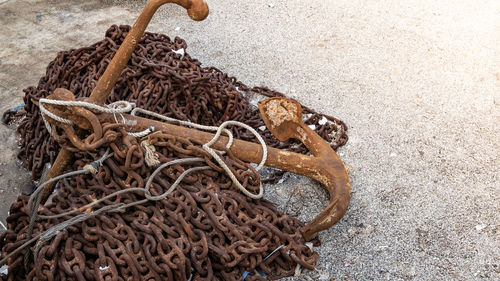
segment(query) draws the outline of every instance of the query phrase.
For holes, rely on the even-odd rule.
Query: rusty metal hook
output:
[[[284,98],[272,98],[260,102],[259,107],[261,114],[266,125],[275,136],[281,141],[293,138],[301,140],[315,157],[272,148],[268,148],[268,157],[265,165],[306,176],[319,181],[329,193],[330,197],[329,205],[307,225],[300,230],[306,240],[312,240],[319,231],[327,229],[340,220],[345,213],[350,199],[350,186],[348,174],[342,162],[338,156],[328,144],[302,121],[302,108],[297,102]],[[176,3],[187,9],[190,17],[196,20],[203,20],[208,15],[208,8],[203,0],[150,0],[146,6],[110,63],[87,101],[102,105],[107,99],[117,80],[132,54],[154,13],[162,5],[166,3]],[[168,131],[172,135],[191,138],[201,142],[207,142],[212,139],[213,134],[139,117],[124,114],[123,117],[127,120],[126,124],[134,124],[128,128],[138,131],[152,126],[158,130]],[[262,159],[263,151],[261,145],[241,140],[235,140],[231,148],[234,155],[241,160],[256,163]],[[59,154],[49,174],[48,179],[61,174],[67,164],[71,160],[72,154],[68,149],[62,149]],[[99,122],[115,122],[112,114],[103,113],[98,115]],[[221,137],[214,145],[214,149],[223,149],[229,140],[225,137]],[[43,201],[52,192],[53,186],[47,185],[42,196]],[[88,129],[89,125],[82,125],[81,129]],[[76,124],[82,123],[76,120]]]
[[[297,163],[297,173],[314,179],[321,183],[328,192],[330,197],[329,205],[307,225],[300,230],[306,240],[313,239],[317,232],[330,228],[332,226],[342,218],[346,211],[350,200],[350,182],[348,174],[341,160],[333,149],[314,131],[305,124],[302,119],[302,107],[296,102],[289,99],[276,97],[259,102],[258,106],[262,117],[266,125],[276,138],[281,141],[285,141],[291,138],[299,140],[306,145],[306,146],[314,156],[314,163]]]

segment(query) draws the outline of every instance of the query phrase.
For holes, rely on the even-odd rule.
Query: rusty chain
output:
[[[273,279],[293,275],[296,263],[311,270],[316,265],[318,255],[308,247],[298,230],[304,223],[279,211],[267,200],[253,200],[241,194],[232,182],[202,147],[202,143],[170,135],[166,132],[156,132],[145,138],[154,147],[159,161],[163,163],[179,158],[200,157],[213,169],[193,173],[186,176],[168,198],[133,206],[122,212],[101,214],[61,231],[51,240],[38,244],[35,258],[26,271],[23,265],[24,251],[8,260],[9,275],[1,278],[8,280],[240,280],[245,272],[250,273],[245,280]],[[26,117],[20,124],[21,146],[19,157],[32,172],[34,179],[39,179],[44,163],[53,162],[60,147],[64,146],[75,152],[75,160],[67,170],[78,170],[94,160],[108,148],[113,152],[113,157],[106,160],[95,175],[82,175],[59,181],[56,191],[38,211],[41,216],[51,216],[74,210],[114,192],[135,187],[143,188],[153,169],[144,164],[145,150],[138,139],[128,134],[121,124],[101,123],[103,139],[87,151],[72,147],[64,130],[56,129],[52,139],[44,127],[36,101],[60,87],[69,89],[78,97],[87,97],[131,27],[125,26],[112,26],[106,33],[105,39],[89,47],[62,52],[49,65],[46,73],[37,86],[26,89],[25,103]],[[176,38],[172,41],[164,35],[146,32],[107,102],[125,100],[136,103],[138,107],[171,117],[206,125],[218,125],[228,120],[241,121],[259,130],[268,145],[301,153],[308,152],[303,145],[295,141],[280,142],[266,129],[257,109],[249,100],[253,95],[278,96],[283,94],[261,87],[250,88],[215,68],[202,68],[200,63],[187,54],[182,57],[171,51],[188,47],[182,39]],[[29,221],[27,206],[29,196],[21,195],[11,208],[7,223],[8,230],[0,236],[0,246],[3,258],[26,241]],[[307,124],[316,126],[316,131],[336,149],[347,141],[346,126],[342,121],[304,108]],[[254,192],[258,191],[260,176],[252,166],[239,160],[226,151],[222,158],[246,189]],[[194,165],[175,165],[163,170],[154,180],[150,190],[153,196],[163,194],[177,178]],[[126,204],[142,200],[144,196],[136,191],[119,195],[83,212],[88,213],[103,207],[119,203]],[[70,218],[69,216],[36,221],[33,234],[38,234]],[[231,127],[234,137],[257,142],[253,135],[237,127]],[[267,181],[276,181],[281,176],[278,170]],[[280,249],[268,257],[276,248]]]

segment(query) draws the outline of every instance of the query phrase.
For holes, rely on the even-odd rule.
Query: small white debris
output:
[[[476,225],[475,228],[477,231],[481,231],[487,227],[487,225],[485,224],[479,224],[481,225]]]
[[[328,119],[327,121],[326,117],[323,116],[321,120],[318,121],[319,126],[320,125],[323,125],[327,123]]]
[[[0,221],[0,225],[6,230],[7,230],[6,226],[1,222],[3,221]]]
[[[4,266],[0,267],[0,276],[4,275],[8,275],[8,265],[2,265]]]
[[[251,97],[249,101],[250,104],[256,107],[258,107],[258,105],[259,99],[254,97]]]
[[[180,27],[178,25],[176,28],[175,26],[175,31],[179,31],[180,29]]]
[[[316,125],[312,124],[313,125],[307,125],[313,130],[317,129],[316,128]]]
[[[273,3],[268,3],[268,7],[270,8],[274,8],[275,6],[275,4]]]
[[[278,181],[278,185],[279,184],[283,183],[285,179],[283,178],[282,178]]]
[[[297,264],[295,270],[294,277],[300,277],[302,270],[301,266],[299,265],[301,264]]]
[[[108,267],[110,266],[107,266],[101,267],[100,265],[99,270],[104,271],[110,268]]]
[[[398,155],[396,153],[392,152],[392,154],[391,152],[389,156],[391,157],[395,157]]]
[[[328,281],[330,277],[328,276],[330,275],[322,274],[319,276],[319,280],[322,281]]]
[[[263,125],[263,126],[258,127],[259,130],[264,131],[266,128],[267,127]]]
[[[186,49],[182,48],[178,50],[172,50],[172,52],[174,52],[176,54],[181,55],[181,58],[182,60],[185,54],[185,50]]]

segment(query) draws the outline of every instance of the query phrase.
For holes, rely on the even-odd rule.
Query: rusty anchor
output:
[[[309,223],[300,230],[304,238],[308,241],[316,237],[318,232],[329,228],[341,219],[346,212],[350,198],[350,184],[348,174],[341,160],[332,148],[315,132],[302,122],[302,108],[297,102],[284,98],[277,97],[264,100],[258,103],[260,112],[266,125],[276,138],[281,141],[285,141],[290,138],[296,139],[305,144],[314,157],[269,147],[265,166],[281,169],[311,178],[322,184],[329,194],[329,205]],[[165,3],[175,3],[187,9],[189,16],[195,20],[203,20],[208,14],[208,8],[205,2],[201,0],[172,0],[168,1],[150,0],[146,6],[98,82],[90,97],[85,101],[97,104],[104,104],[122,71],[156,10]],[[56,105],[51,105],[46,107],[56,115],[71,120],[77,125],[77,129],[47,117],[52,125],[57,125],[64,130],[72,144],[81,148],[84,142],[79,139],[79,132],[92,129],[93,133],[90,138],[98,139],[102,137],[95,124],[104,122],[115,123],[117,117],[109,113],[97,113],[92,117],[88,117],[94,114],[86,109],[75,107],[67,107]],[[201,142],[208,142],[213,138],[213,134],[184,127],[127,114],[121,115],[128,130],[135,131],[141,131],[147,128],[153,127],[157,130],[166,131],[173,135],[181,137],[188,137]],[[263,149],[259,144],[235,139],[230,149],[235,156],[244,161],[258,163],[263,158]],[[62,148],[58,155],[48,176],[49,179],[60,175],[72,158],[72,152],[66,148]],[[71,92],[65,89],[57,89],[46,98],[58,100],[72,101],[76,99]],[[212,148],[223,150],[229,140],[222,135]],[[42,194],[42,203],[52,193],[54,185],[46,185]]]

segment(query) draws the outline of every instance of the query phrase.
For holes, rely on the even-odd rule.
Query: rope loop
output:
[[[131,102],[125,101],[117,101],[112,103],[105,106],[101,106],[93,103],[82,101],[67,101],[42,98],[38,100],[38,104],[43,121],[48,131],[52,134],[52,129],[50,124],[45,116],[47,116],[56,121],[69,125],[74,125],[74,122],[68,119],[59,116],[51,112],[45,108],[44,104],[47,104],[63,106],[77,106],[105,113],[117,114],[121,114],[129,112],[135,108],[136,104]]]

